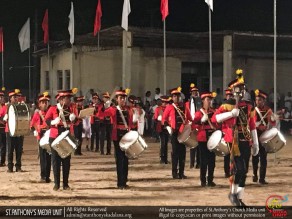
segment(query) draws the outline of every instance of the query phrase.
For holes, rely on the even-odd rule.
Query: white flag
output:
[[[30,18],[28,18],[28,19],[20,31],[18,36],[20,45],[20,49],[22,53],[23,52],[27,49],[30,48]]]
[[[205,1],[208,5],[213,12],[213,0],[205,0]]]
[[[128,30],[128,15],[130,14],[131,10],[130,4],[130,0],[124,0],[123,10],[122,17],[122,21],[121,25],[123,29],[124,28],[127,32]]]
[[[74,15],[73,2],[71,2],[71,9],[70,13],[68,17],[69,17],[69,24],[68,29],[70,36],[70,43],[73,44],[74,42]]]

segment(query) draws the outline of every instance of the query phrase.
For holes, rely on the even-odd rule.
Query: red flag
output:
[[[3,29],[4,28],[0,27],[0,52],[3,52],[4,50],[3,36]]]
[[[47,44],[49,40],[49,30],[48,15],[48,9],[46,9],[42,24],[42,28],[44,32],[44,44]]]
[[[168,0],[161,0],[161,8],[160,8],[162,16],[162,21],[164,21],[169,14],[168,4]]]
[[[101,28],[101,23],[102,11],[101,4],[100,0],[98,0],[98,2],[96,10],[96,15],[94,25],[94,35],[95,37],[100,30]]]

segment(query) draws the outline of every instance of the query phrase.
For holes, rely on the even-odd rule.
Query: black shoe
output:
[[[1,167],[7,166],[4,164],[6,163],[1,163],[0,166]]]
[[[201,187],[206,187],[206,182],[201,182]]]
[[[197,169],[200,169],[200,165],[198,164],[197,163],[195,168]]]
[[[104,152],[99,153],[102,155],[105,155]]]
[[[47,183],[50,183],[51,181],[51,179],[49,178],[47,179],[45,179],[46,184]]]
[[[97,149],[95,149],[95,152],[101,152]]]
[[[170,162],[169,161],[165,161],[164,164],[170,164]]]
[[[20,168],[16,168],[16,172],[22,172],[24,171]]]
[[[162,160],[160,160],[160,164],[164,164],[165,162]]]
[[[172,175],[173,177],[173,179],[180,179],[179,175],[177,173]]]
[[[253,178],[253,182],[257,182],[258,180],[258,176],[254,175]]]
[[[43,178],[42,178],[37,182],[41,183],[45,183],[47,181]]]
[[[70,186],[69,185],[65,185],[64,187],[63,185],[63,190],[71,190]]]
[[[187,176],[183,174],[181,175],[179,175],[179,179],[187,179]]]
[[[240,203],[240,206],[245,207],[246,207],[246,204],[241,200],[243,199],[238,199]]]
[[[241,206],[240,201],[239,202],[237,194],[233,194],[229,193],[228,197],[230,201],[233,206]]]
[[[12,173],[13,171],[13,169],[8,169],[7,171],[8,173]]]
[[[213,182],[208,182],[207,186],[208,184],[208,187],[215,187],[217,185],[212,181]]]
[[[190,169],[194,168],[194,165],[190,165]]]
[[[229,173],[225,173],[225,178],[229,178],[231,175]]]
[[[269,183],[267,181],[266,182],[264,178],[263,181],[261,178],[259,181],[260,184],[265,185]]]
[[[54,191],[58,191],[60,188],[60,186],[55,185],[53,188]]]
[[[109,152],[107,152],[106,155],[111,155],[111,153]]]
[[[86,146],[86,150],[89,151],[91,150],[89,148],[87,144]]]

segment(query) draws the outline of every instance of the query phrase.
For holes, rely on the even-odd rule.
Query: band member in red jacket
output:
[[[38,144],[40,140],[44,135],[48,127],[45,121],[45,116],[47,112],[49,105],[50,97],[48,93],[49,92],[44,92],[44,93],[38,96],[38,110],[36,110],[31,120],[31,129],[34,130],[34,136],[37,138]],[[39,147],[40,166],[40,170],[41,182],[45,182],[47,183],[51,182],[50,178],[51,166],[51,154],[49,154],[47,150],[41,147]]]
[[[264,91],[260,90],[256,89],[258,90],[255,90],[256,102],[256,109],[255,107],[256,115],[256,127],[258,136],[260,136],[262,133],[270,128],[274,127],[276,124],[274,116],[271,108],[266,105],[266,99],[268,96]],[[257,156],[253,156],[252,158],[253,172],[253,182],[257,182],[258,180],[258,173],[257,175],[259,160],[260,162],[260,174],[259,183],[262,184],[268,184],[265,179],[266,175],[267,163],[267,153],[265,149],[259,141],[259,153]]]
[[[200,94],[203,106],[195,113],[194,122],[197,126],[195,127],[198,129],[197,138],[199,144],[198,145],[200,153],[201,162],[200,163],[200,173],[201,187],[205,187],[207,182],[207,186],[213,187],[217,185],[213,182],[214,177],[215,161],[215,153],[208,150],[207,146],[207,142],[212,133],[216,130],[216,124],[212,123],[211,119],[215,111],[211,107],[211,103],[212,99],[216,97],[216,93],[208,92],[204,92]],[[206,180],[207,169],[208,171],[208,176]]]
[[[5,163],[6,157],[6,139],[5,128],[6,122],[2,120],[0,120],[0,167],[2,167],[6,165]],[[5,89],[4,86],[0,92],[0,112],[5,105],[5,100],[4,93]]]
[[[172,175],[174,179],[185,179],[187,178],[184,174],[185,165],[186,147],[184,144],[179,143],[177,139],[178,135],[182,130],[184,123],[187,123],[193,119],[186,117],[190,114],[185,114],[184,104],[179,102],[180,97],[181,93],[181,87],[177,87],[179,88],[172,89],[170,93],[172,98],[173,103],[168,105],[165,110],[163,114],[161,123],[165,126],[169,126],[168,128],[172,134],[171,140],[172,148]]]
[[[3,121],[7,122],[6,123],[5,127],[6,139],[7,150],[8,156],[7,155],[8,161],[8,168],[7,172],[12,173],[14,164],[13,161],[13,153],[15,149],[16,158],[16,162],[15,166],[16,168],[16,172],[20,172],[22,171],[21,167],[22,165],[21,161],[23,148],[23,136],[19,136],[11,137],[9,131],[8,122],[7,124],[8,118],[8,109],[11,104],[17,104],[18,102],[18,98],[20,94],[20,90],[18,89],[14,89],[16,90],[13,90],[8,93],[9,99],[9,104],[2,107],[0,113],[0,117],[3,117]]]
[[[166,129],[162,126],[161,122],[163,113],[164,112],[167,105],[171,100],[171,98],[167,96],[161,96],[161,97],[157,99],[157,103],[158,107],[156,107],[154,115],[154,118],[156,122],[156,132],[159,133],[160,137],[160,163],[163,164],[168,164],[168,146],[169,134]],[[161,101],[161,105],[160,103]]]
[[[111,144],[112,136],[111,138],[112,130],[112,120],[110,116],[105,116],[104,118],[105,132],[107,144],[107,150],[106,155],[110,155],[111,153]],[[108,102],[110,98],[110,94],[107,92],[106,92],[102,94],[103,98],[103,102],[105,103]]]
[[[190,84],[190,91],[191,95],[190,100],[185,103],[186,113],[188,113],[189,112],[192,119],[193,120],[194,120],[196,111],[200,109],[202,105],[202,102],[200,97],[198,88],[193,84],[194,83]],[[200,147],[190,148],[190,168],[194,168],[194,167],[196,161],[196,169],[200,168]],[[194,126],[193,128],[195,128]]]
[[[77,114],[75,106],[71,102],[71,98],[74,93],[72,90],[68,90],[58,91],[58,95],[56,96],[58,101],[57,105],[51,106],[45,116],[45,120],[48,126],[50,126],[50,136],[49,141],[51,145],[55,139],[62,133],[67,130],[70,130],[70,133],[74,134],[73,128],[73,124],[76,120]],[[61,158],[57,152],[57,151],[52,148],[52,164],[54,176],[54,186],[53,190],[55,191],[59,190],[60,186],[60,169],[62,163],[63,179],[63,190],[70,190],[68,182],[70,169],[70,165],[71,155],[65,158]]]
[[[244,192],[246,177],[248,170],[249,162],[251,151],[251,144],[252,146],[252,155],[256,156],[259,150],[257,132],[255,122],[255,113],[254,108],[249,101],[242,100],[245,90],[245,86],[241,68],[235,72],[238,76],[237,79],[229,83],[229,87],[232,89],[234,97],[239,101],[231,100],[223,104],[217,109],[212,118],[212,122],[222,123],[222,132],[225,134],[223,139],[231,145],[230,157],[231,161],[231,165],[230,166],[232,175],[230,179],[231,185],[231,190],[228,197],[233,206],[245,206],[242,200]]]
[[[117,187],[120,189],[125,189],[129,187],[127,184],[128,178],[128,159],[124,151],[121,150],[119,143],[123,136],[130,130],[132,126],[133,116],[130,109],[126,105],[126,98],[129,92],[129,89],[124,90],[120,89],[121,90],[116,91],[116,98],[117,106],[112,106],[106,109],[104,113],[105,116],[110,116],[113,122],[112,137],[115,149],[116,168],[117,174]],[[123,117],[125,121],[124,124]]]
[[[138,108],[136,107],[137,97],[133,95],[130,95],[128,98],[129,106],[128,104],[130,111],[131,109],[131,113],[133,116],[132,126],[131,129],[137,131],[138,127],[138,123],[139,115]]]
[[[82,138],[83,122],[81,118],[78,118],[76,122],[74,124],[74,133],[75,137],[78,141],[78,145],[76,150],[74,154],[77,155],[82,155],[81,151],[82,141],[83,140]],[[80,111],[84,109],[83,103],[85,99],[85,97],[83,96],[76,96],[75,98],[74,96],[74,101],[75,107],[77,111],[77,115],[79,115]]]

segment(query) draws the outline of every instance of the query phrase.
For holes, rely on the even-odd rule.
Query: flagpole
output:
[[[31,100],[31,51],[29,46],[28,54],[29,58],[29,62],[28,66],[30,67],[28,67],[29,71],[29,100]]]
[[[100,35],[98,31],[98,52],[100,49]]]
[[[4,75],[4,50],[2,49],[2,86],[4,87],[5,86]],[[3,35],[2,38],[2,47],[3,49],[3,43],[4,39],[3,41]]]
[[[212,67],[212,33],[211,18],[211,9],[209,5],[209,57],[210,73],[210,83],[209,81],[210,85],[209,84],[210,88],[210,91],[214,90],[213,89],[212,76],[213,78]]]
[[[166,19],[166,17],[163,22],[163,28],[164,44],[164,53],[163,68],[164,84],[164,93],[166,96],[166,21],[165,23]]]
[[[277,20],[276,18],[277,0],[274,0],[274,109],[273,109],[275,114],[276,113],[277,107],[277,65],[276,67],[277,61],[277,28]],[[276,163],[276,152],[274,155],[274,166]]]
[[[50,74],[50,57],[49,44],[49,40],[47,44],[48,56],[48,70],[50,81],[50,90],[51,96],[53,93],[53,76],[54,75]]]

